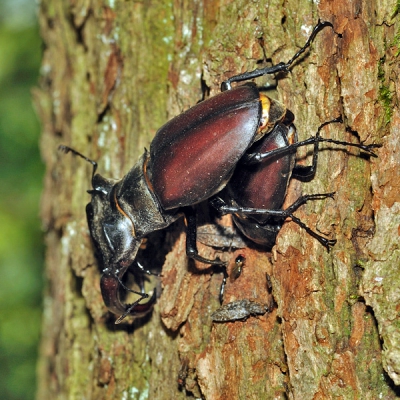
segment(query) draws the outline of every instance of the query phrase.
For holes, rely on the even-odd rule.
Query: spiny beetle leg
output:
[[[332,247],[336,244],[337,240],[335,239],[328,239],[317,233],[304,224],[301,220],[293,215],[290,215],[290,217],[293,221],[294,222],[302,228],[311,236],[318,240],[327,250],[329,252]]]
[[[336,240],[327,239],[313,231],[298,218],[293,215],[293,212],[299,207],[308,201],[321,200],[329,197],[333,199],[334,193],[303,195],[290,206],[284,210],[273,210],[239,207],[228,206],[221,198],[217,197],[213,198],[210,202],[219,212],[232,214],[235,213],[248,215],[249,214],[268,215],[272,217],[285,219],[290,218],[309,234],[320,242],[329,251],[331,247],[335,245]]]
[[[326,138],[322,138],[320,135],[320,130],[328,124],[336,122],[342,122],[341,116],[330,121],[323,123],[319,128],[316,135],[309,138],[309,139],[267,152],[263,153],[249,153],[244,156],[242,160],[247,164],[255,164],[265,160],[296,151],[300,147],[312,144],[314,145],[313,162],[312,167],[305,167],[306,171],[308,168],[308,174],[312,175],[315,170],[318,157],[319,143],[325,142],[344,146],[348,146],[358,148],[373,157],[378,157],[372,150],[383,146],[380,144],[372,144],[368,145],[353,143]]]
[[[383,146],[380,144],[374,144],[366,145],[353,143],[331,139],[323,138],[315,136],[300,142],[281,148],[264,153],[258,153],[248,154],[243,157],[243,161],[249,164],[254,164],[267,159],[286,154],[292,152],[298,148],[304,146],[312,144],[325,142],[345,146],[349,146],[358,148],[364,151],[374,158],[379,157],[372,150]]]
[[[299,198],[291,205],[287,209],[283,210],[257,209],[258,208],[242,207],[229,206],[219,197],[215,197],[210,200],[211,205],[223,214],[230,214],[234,213],[245,214],[251,214],[268,215],[274,217],[281,217],[283,218],[290,217],[292,213],[299,207],[304,204],[308,201],[321,200],[327,198],[334,198],[335,191],[330,193],[322,194],[318,194],[304,195]]]
[[[286,209],[284,211],[289,213],[293,213],[295,211],[302,205],[308,202],[309,201],[322,200],[328,198],[334,199],[334,196],[336,192],[331,192],[329,193],[304,195],[300,197],[292,204]]]
[[[311,229],[302,222],[299,218],[295,217],[292,213],[299,207],[304,204],[308,201],[320,200],[328,198],[328,197],[334,199],[335,192],[330,192],[332,193],[320,194],[303,195],[284,211],[289,213],[292,220],[302,228],[311,236],[318,240],[327,250],[329,252],[331,247],[332,247],[336,244],[337,240],[328,239],[318,234]]]
[[[221,91],[230,90],[232,82],[238,82],[255,78],[265,75],[274,74],[280,72],[287,72],[294,61],[300,57],[300,56],[311,44],[319,31],[328,26],[333,28],[333,26],[330,22],[326,21],[322,22],[319,20],[317,24],[314,28],[310,36],[305,44],[287,63],[281,62],[274,66],[258,69],[248,72],[234,76],[228,79],[221,84]]]
[[[298,164],[295,165],[292,171],[292,177],[296,179],[304,180],[311,180],[314,176],[317,168],[319,148],[319,141],[315,141],[313,150],[312,165],[310,166],[305,166]],[[324,127],[333,123],[342,123],[343,121],[341,116],[323,123],[318,128],[315,137],[319,137],[321,131]]]
[[[206,264],[217,265],[227,265],[218,258],[213,260],[207,259],[199,255],[198,253],[196,241],[197,221],[195,208],[191,207],[185,207],[183,210],[187,226],[186,239],[186,252],[187,256],[193,259]]]

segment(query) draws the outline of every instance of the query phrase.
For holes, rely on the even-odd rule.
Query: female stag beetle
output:
[[[294,211],[303,204],[311,200],[319,200],[329,197],[333,198],[334,193],[305,195],[300,198],[285,210],[281,210],[285,197],[290,178],[303,180],[310,179],[314,176],[318,159],[318,146],[319,140],[343,145],[349,143],[323,139],[320,138],[320,130],[325,126],[334,122],[341,122],[341,117],[324,123],[319,128],[315,137],[302,142],[297,142],[296,130],[291,119],[277,124],[269,134],[254,144],[238,164],[232,177],[220,197],[214,197],[210,203],[222,213],[232,213],[235,224],[243,234],[254,242],[268,248],[274,245],[277,234],[285,220],[289,217],[329,250],[336,242],[336,240],[330,240],[316,233],[306,226],[303,222],[293,215]],[[295,164],[295,153],[293,149],[310,142],[314,142],[313,162],[311,166],[304,166]],[[226,199],[226,203],[222,198]]]
[[[193,206],[207,199],[212,199],[212,205],[222,212],[234,214],[235,224],[250,240],[272,247],[278,230],[288,215],[328,248],[335,243],[315,233],[292,215],[293,211],[306,201],[329,197],[333,194],[304,196],[286,210],[281,210],[290,177],[311,174],[315,171],[319,143],[324,142],[357,147],[374,156],[372,149],[377,145],[354,144],[321,138],[319,132],[304,142],[297,142],[296,131],[293,122],[294,116],[285,106],[261,93],[255,84],[249,83],[232,88],[231,83],[243,81],[264,75],[288,71],[292,64],[310,45],[320,30],[333,24],[326,22],[318,22],[306,43],[288,62],[234,76],[223,82],[221,93],[200,103],[174,118],[159,129],[151,144],[149,152],[145,152],[124,178],[116,182],[96,174],[97,163],[68,147],[60,146],[62,150],[82,157],[93,165],[91,199],[86,208],[89,229],[103,268],[101,291],[105,304],[110,311],[120,316],[115,323],[121,322],[127,315],[142,316],[151,310],[156,298],[155,292],[146,304],[138,304],[143,299],[149,297],[146,293],[136,292],[141,297],[131,305],[124,305],[119,298],[119,286],[128,290],[122,282],[122,277],[133,264],[142,241],[149,233],[165,228],[181,216],[185,217],[187,224],[186,251],[188,256],[201,262],[217,265],[222,264],[220,260],[208,260],[199,255],[196,246],[196,212]],[[314,143],[313,167],[301,168],[294,165],[296,148]]]

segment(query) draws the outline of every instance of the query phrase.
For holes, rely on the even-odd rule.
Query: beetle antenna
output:
[[[92,177],[92,181],[98,166],[97,162],[96,162],[92,160],[75,150],[69,147],[64,145],[60,145],[58,148],[58,150],[63,152],[66,154],[70,152],[73,154],[82,158],[88,162],[92,164],[93,168]]]

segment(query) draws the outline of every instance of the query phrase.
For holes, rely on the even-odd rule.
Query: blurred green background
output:
[[[40,127],[33,108],[30,90],[37,82],[42,50],[36,19],[36,2],[32,0],[0,0],[0,248],[0,398],[9,400],[20,399],[34,399],[36,389],[36,366],[41,320],[41,297],[43,281],[43,238],[39,217],[39,204],[44,171],[40,158],[38,147]]]

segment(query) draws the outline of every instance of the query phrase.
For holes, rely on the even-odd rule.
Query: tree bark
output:
[[[216,399],[328,399],[333,398],[356,399],[397,398],[400,381],[400,272],[399,238],[400,214],[400,144],[398,96],[399,21],[395,2],[324,0],[319,2],[301,1],[240,1],[134,1],[41,0],[39,19],[45,46],[40,87],[33,92],[43,127],[41,147],[47,170],[41,211],[47,235],[47,284],[40,360],[38,399],[172,399],[195,398]],[[295,214],[315,231],[338,240],[331,253],[291,221],[284,225],[271,253],[253,247],[220,252],[199,243],[201,255],[229,259],[228,273],[238,253],[247,257],[241,277],[227,282],[223,304],[246,298],[270,305],[272,295],[276,306],[267,314],[235,322],[213,323],[210,314],[219,307],[218,294],[222,274],[210,274],[208,266],[186,260],[185,235],[182,220],[149,240],[149,250],[142,254],[148,268],[162,264],[162,293],[150,318],[118,325],[103,305],[99,285],[101,272],[93,254],[84,208],[89,199],[91,166],[80,159],[57,153],[59,143],[70,146],[99,162],[99,172],[106,177],[120,178],[130,169],[163,123],[204,98],[218,93],[220,84],[227,77],[262,66],[289,60],[305,42],[318,18],[333,22],[334,31],[327,27],[318,35],[312,47],[286,75],[279,75],[276,90],[267,92],[294,112],[300,141],[315,133],[319,125],[342,114],[345,123],[328,125],[321,135],[339,140],[382,144],[378,158],[363,157],[355,150],[326,146],[321,150],[316,178],[306,184],[292,180],[285,204],[289,205],[301,194],[336,192],[335,200],[308,203]],[[297,154],[301,162],[310,163],[309,154],[304,148]],[[259,86],[274,83],[270,77],[257,79]]]

